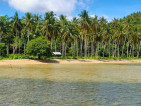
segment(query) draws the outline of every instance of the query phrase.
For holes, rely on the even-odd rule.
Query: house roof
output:
[[[61,55],[61,52],[53,52],[53,55]]]

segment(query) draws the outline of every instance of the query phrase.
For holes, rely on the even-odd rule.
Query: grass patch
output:
[[[39,58],[35,56],[31,56],[22,54],[9,54],[11,55],[2,56],[4,57],[0,56],[0,60],[8,60],[21,59],[35,59]]]
[[[61,57],[51,57],[48,59],[86,59],[99,60],[141,60],[141,56],[140,58],[134,57],[127,57],[129,58],[125,57],[119,57],[121,58],[117,57],[99,57],[101,56],[95,57],[83,57],[75,56],[77,57],[66,56],[65,58]]]
[[[119,57],[121,58],[115,57],[99,57],[101,56],[95,57],[81,57],[77,56],[73,57],[71,56],[68,56],[64,57],[49,57],[51,58],[41,57],[44,59],[83,59],[98,60],[141,60],[141,56],[140,58],[134,57],[127,57],[129,58],[125,57]],[[21,59],[38,59],[38,57],[37,56],[33,56],[21,54],[9,54],[11,55],[4,56],[0,56],[0,60],[6,60]]]

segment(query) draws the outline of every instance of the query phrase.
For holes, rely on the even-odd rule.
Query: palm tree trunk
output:
[[[0,44],[2,39],[2,34],[0,34]]]
[[[9,42],[7,45],[7,55],[9,55]]]
[[[87,57],[87,36],[85,34],[85,57]]]
[[[13,47],[13,55],[14,53],[14,45]]]
[[[116,56],[117,46],[115,41],[115,52],[114,51],[115,58]]]
[[[73,47],[73,43],[71,41],[71,46],[72,56],[72,58],[74,54]]]
[[[118,41],[118,59],[120,56],[120,46]]]
[[[60,41],[60,52],[62,52],[62,43]],[[62,56],[63,56],[63,55],[62,54]]]
[[[62,55],[64,58],[64,42],[62,42]]]
[[[131,56],[132,52],[132,47],[130,45],[130,53],[129,55],[131,58],[132,54]]]
[[[51,52],[53,49],[53,38],[51,36]]]
[[[75,43],[75,39],[74,41],[73,48],[73,54],[74,52],[73,56],[76,56],[76,52],[75,45],[76,47]]]
[[[133,43],[132,53],[132,57],[134,57],[134,45]]]
[[[55,53],[56,51],[56,39],[55,41]]]
[[[83,54],[83,40],[81,40],[80,43],[80,55],[82,58]]]
[[[47,29],[45,35],[45,40],[47,40]]]
[[[28,43],[30,40],[29,35],[30,37],[30,31],[28,29]]]
[[[77,56],[78,58],[78,43],[76,39],[76,44]]]
[[[20,43],[20,37],[19,40],[19,55],[20,53],[20,48],[21,50]]]
[[[115,57],[114,52],[114,43],[111,45],[113,45],[112,48],[112,57],[114,58]]]
[[[64,43],[63,41],[62,46],[62,56],[65,57],[66,53],[65,41]]]
[[[1,41],[2,37],[1,39],[2,34],[0,34],[0,44],[1,42]],[[1,55],[1,48],[0,50],[0,57]]]
[[[17,47],[19,46],[15,46],[15,48],[13,45],[13,54],[15,54],[17,50]]]
[[[94,44],[95,43],[91,42],[91,57],[95,56],[94,55]]]
[[[105,45],[103,41],[102,45],[103,43],[103,58],[105,54],[104,53],[105,49]]]
[[[111,53],[110,52],[111,52],[110,47],[110,38],[109,40],[109,58]]]
[[[124,55],[124,49],[126,40],[124,40],[122,50],[122,58]]]
[[[99,47],[99,42],[97,42],[96,53],[96,57],[98,57],[99,53],[98,55]]]
[[[132,53],[132,46],[128,46],[130,47],[129,52],[129,57],[133,56],[131,55]]]
[[[26,42],[24,40],[24,56],[26,53]]]
[[[127,43],[127,58],[129,55],[129,40]]]
[[[137,59],[139,57],[140,49],[140,43],[139,41],[138,45],[137,49],[138,47],[137,54]]]
[[[94,55],[94,34],[93,37],[91,44],[91,57],[95,56]]]
[[[65,55],[63,56],[67,57],[66,56],[67,44],[65,42],[64,47],[65,51]]]

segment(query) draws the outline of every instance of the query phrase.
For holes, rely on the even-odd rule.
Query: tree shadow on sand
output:
[[[42,60],[37,59],[33,59],[33,60],[44,63],[59,63],[59,61],[55,60],[48,59]]]

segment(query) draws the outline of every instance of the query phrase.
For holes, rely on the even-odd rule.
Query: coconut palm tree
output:
[[[0,16],[0,44],[2,40],[2,36],[5,31],[5,27],[6,29],[5,25],[7,18],[7,16]]]
[[[41,15],[34,15],[33,18],[33,23],[34,23],[33,27],[32,31],[33,29],[33,38],[35,38],[42,35],[41,33],[42,25]]]
[[[11,19],[7,17],[4,24],[4,30],[2,40],[7,46],[7,55],[9,55],[9,51],[10,45],[11,44],[13,43],[14,35],[12,30],[13,28],[12,29],[13,25],[13,23],[9,20]]]
[[[66,18],[66,16],[62,15],[60,17],[60,28],[61,26],[60,32],[62,43],[62,54],[64,58],[66,55],[66,46],[68,45],[66,45],[68,38],[69,29],[68,28],[68,22]]]
[[[91,32],[90,30],[91,36],[90,35],[91,43],[91,57],[95,56],[94,55],[94,50],[95,44],[94,46],[95,42],[95,37],[97,36],[98,32],[97,27],[98,29],[98,17],[96,15],[93,19],[93,17],[90,18],[91,23],[90,21]]]
[[[18,16],[18,15],[17,11],[14,16],[13,18],[12,16],[12,22],[11,20],[12,26],[12,31],[14,36],[15,34],[15,39],[16,37],[18,41],[16,42],[19,42],[15,44],[17,45],[13,46],[13,52],[14,54],[17,50],[19,45],[19,54],[20,52],[20,44],[21,38],[20,34],[21,28],[21,21]]]
[[[55,25],[56,18],[55,20],[55,15],[52,10],[51,12],[45,13],[45,16],[44,25],[42,29],[42,31],[45,36],[46,40],[49,39],[51,42],[51,51],[53,48],[53,42],[55,30],[56,26]]]
[[[27,38],[28,38],[27,42],[31,41],[30,40],[30,37],[33,26],[34,22],[33,24],[33,17],[31,13],[26,13],[24,18],[23,16],[23,20],[22,20],[25,25],[24,29],[25,27],[25,31],[26,29],[28,33]]]
[[[79,14],[80,20],[81,18],[80,24],[81,22],[81,26],[82,32],[83,32],[85,37],[84,36],[85,42],[85,48],[84,46],[85,52],[85,57],[87,57],[88,47],[88,34],[89,36],[90,27],[89,22],[90,24],[90,19],[87,11],[85,10],[80,13],[82,14]]]

